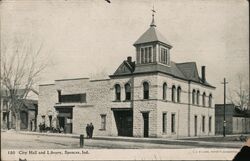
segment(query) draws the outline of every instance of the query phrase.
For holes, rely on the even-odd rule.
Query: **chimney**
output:
[[[58,94],[58,102],[61,103],[61,90],[57,90]]]
[[[127,60],[130,64],[132,61],[132,57],[130,55],[128,58],[127,56]]]
[[[201,69],[201,78],[204,83],[206,80],[205,67],[206,66],[202,66]]]

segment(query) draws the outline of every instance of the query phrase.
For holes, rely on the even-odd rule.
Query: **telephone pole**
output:
[[[226,82],[226,78],[223,79],[225,80],[221,83],[224,84],[224,105],[223,120],[223,137],[227,136],[226,135],[226,84],[229,82]]]

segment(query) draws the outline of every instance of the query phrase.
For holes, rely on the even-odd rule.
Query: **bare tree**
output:
[[[244,75],[240,74],[239,73],[238,78],[236,83],[237,83],[236,87],[232,89],[229,89],[229,94],[228,99],[230,102],[231,103],[237,106],[240,110],[245,111],[249,104],[249,85],[246,83],[249,81],[244,81]]]
[[[41,53],[43,44],[38,45],[38,47],[34,47],[34,45],[29,42],[25,41],[17,41],[9,46],[5,45],[2,45],[1,54],[2,52],[1,59],[1,83],[2,89],[6,94],[8,101],[8,105],[7,112],[11,112],[14,117],[16,130],[20,130],[20,113],[23,107],[23,104],[28,94],[36,83],[37,83],[39,74],[44,70],[47,64],[42,58]]]

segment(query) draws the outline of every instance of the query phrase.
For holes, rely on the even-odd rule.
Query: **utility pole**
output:
[[[224,104],[223,119],[223,137],[227,136],[226,135],[226,84],[229,82],[226,82],[226,78],[224,78],[224,80],[222,84],[224,84]]]

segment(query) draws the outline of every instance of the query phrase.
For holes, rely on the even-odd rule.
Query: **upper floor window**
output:
[[[205,101],[206,93],[204,92],[202,96],[202,105],[205,106]]]
[[[195,96],[196,92],[194,88],[192,92],[192,104],[195,104]]]
[[[174,84],[172,87],[172,102],[173,102],[177,101],[175,99],[176,92],[176,88]]]
[[[200,95],[200,91],[198,89],[197,94],[196,102],[198,106],[200,102],[200,97],[199,99]]]
[[[149,86],[148,82],[144,82],[143,85],[143,98],[145,99],[149,99]]]
[[[125,100],[131,100],[131,88],[130,84],[126,83],[128,84],[125,84]]]
[[[153,51],[152,53],[152,47],[142,47],[141,49],[140,47],[140,52],[141,62],[142,64],[147,63],[152,63],[152,57],[153,53],[152,55]]]
[[[163,100],[166,100],[167,98],[167,84],[165,82],[163,85]]]
[[[166,48],[161,48],[160,61],[161,63],[168,64],[169,60],[169,56],[168,51]]]
[[[81,103],[86,102],[86,93],[81,93],[83,94],[73,94],[61,95],[60,102],[64,103],[79,102]]]
[[[212,94],[209,95],[209,100],[208,101],[209,107],[212,107]]]
[[[180,85],[177,89],[177,102],[181,102],[181,88]]]
[[[119,84],[116,84],[115,87],[115,99],[118,101],[122,100],[121,99],[121,88]]]

